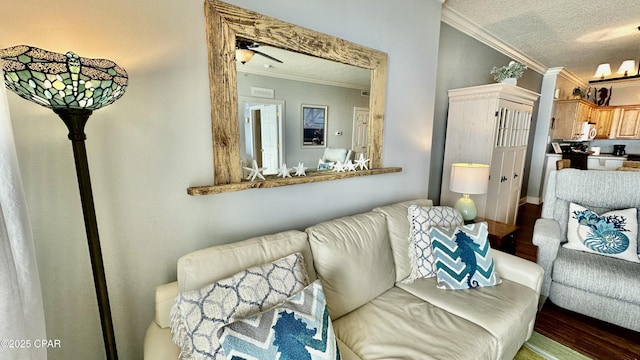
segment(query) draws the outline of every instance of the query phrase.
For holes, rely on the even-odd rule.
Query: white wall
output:
[[[441,1],[436,0],[374,1],[366,0],[301,2],[290,0],[233,0],[238,5],[389,53],[385,138],[383,157],[384,165],[404,167],[401,173],[191,198],[185,188],[213,182],[207,62],[202,1],[102,1],[63,0],[52,2],[25,0],[6,3],[0,15],[0,48],[25,43],[58,52],[73,51],[84,57],[102,57],[114,60],[129,71],[130,84],[126,94],[112,106],[94,112],[87,127],[87,147],[119,355],[121,359],[141,359],[144,333],[153,316],[154,286],[174,280],[176,258],[192,250],[291,228],[301,229],[318,221],[369,209],[381,204],[427,195]],[[33,226],[46,310],[48,338],[61,340],[62,348],[49,351],[50,359],[95,359],[104,353],[70,143],[62,122],[50,111],[10,94],[10,104],[18,150]],[[295,202],[284,199],[312,200]]]

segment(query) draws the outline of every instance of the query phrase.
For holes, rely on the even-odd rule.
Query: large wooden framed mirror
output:
[[[254,188],[263,188],[331,180],[349,177],[379,174],[402,171],[397,167],[382,168],[382,155],[384,112],[386,93],[386,79],[387,57],[386,53],[372,49],[292,24],[216,0],[205,0],[206,33],[208,44],[209,76],[210,87],[213,154],[214,184],[187,188],[190,195],[203,195]],[[238,75],[236,69],[236,43],[238,39],[247,40],[290,51],[371,70],[371,79],[369,97],[369,112],[368,141],[366,153],[369,160],[369,170],[345,172],[311,172],[305,177],[280,178],[271,176],[261,181],[244,181],[240,144],[240,134],[238,116]]]

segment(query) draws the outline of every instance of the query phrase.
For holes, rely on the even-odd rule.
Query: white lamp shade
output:
[[[623,75],[626,76],[631,72],[631,73],[635,71],[636,69],[635,61],[633,60],[625,60],[620,66],[617,72],[617,73],[621,74],[625,74]]]
[[[453,192],[465,194],[483,194],[487,192],[488,187],[490,170],[489,165],[468,163],[453,163],[451,169],[450,190]]]
[[[595,74],[594,73],[594,77],[598,77],[602,78],[611,74],[611,68],[609,63],[605,63],[603,64],[599,64]]]

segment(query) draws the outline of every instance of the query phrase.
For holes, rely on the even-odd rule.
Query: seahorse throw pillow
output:
[[[222,328],[218,332],[219,341],[228,359],[297,359],[330,360],[340,359],[340,355],[320,280],[316,280],[302,291],[286,300],[283,304],[275,308],[248,318],[238,320]]]
[[[495,264],[491,254],[490,243],[488,239],[488,230],[486,221],[451,228],[441,227],[430,227],[429,236],[431,237],[436,269],[438,288],[443,289],[466,289],[498,285],[502,282],[495,270]]]
[[[569,209],[569,217],[567,231],[568,242],[563,245],[565,248],[599,254],[634,262],[640,262],[637,252],[637,244],[638,228],[636,208],[611,211],[600,215],[582,206],[571,203]]]
[[[259,313],[284,302],[287,298],[303,289],[308,282],[304,261],[301,253],[295,253],[272,262],[249,268],[228,278],[217,281],[200,289],[182,292],[178,296],[171,312],[171,330],[173,334],[173,340],[181,349],[180,359],[198,360],[203,359],[216,360],[227,359],[215,335],[220,328],[236,319]]]

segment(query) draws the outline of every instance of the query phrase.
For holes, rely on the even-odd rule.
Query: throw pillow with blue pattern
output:
[[[229,360],[259,359],[264,360],[331,360],[340,359],[340,355],[320,280],[316,280],[299,293],[291,297],[280,306],[248,318],[239,320],[223,327],[218,333],[220,343]]]
[[[299,253],[295,253],[270,263],[253,267],[199,289],[179,293],[171,312],[171,330],[173,334],[173,340],[181,349],[180,358],[194,360],[201,359],[220,360],[226,358],[216,335],[220,328],[234,321],[269,309],[284,301],[292,295],[302,290],[308,282],[303,256]]]
[[[419,278],[428,278],[436,276],[435,261],[433,256],[431,240],[428,233],[429,229],[433,226],[452,227],[463,225],[464,221],[459,211],[451,207],[441,206],[436,206],[432,207],[424,206],[410,205],[408,209],[408,218],[410,226],[409,237],[409,246],[408,251],[411,268],[411,272],[409,276],[401,282],[406,283],[410,283]]]
[[[495,271],[495,264],[491,255],[487,224],[486,222],[482,222],[449,228],[441,227],[433,227],[428,231],[432,241],[438,283],[437,287],[443,289],[467,289],[479,287],[493,286],[501,283],[501,279]]]
[[[569,218],[567,226],[567,236],[568,242],[562,246],[566,248],[593,253],[634,262],[640,262],[637,252],[637,243],[638,229],[636,208],[611,211],[600,215],[580,205],[571,203],[569,207]]]

